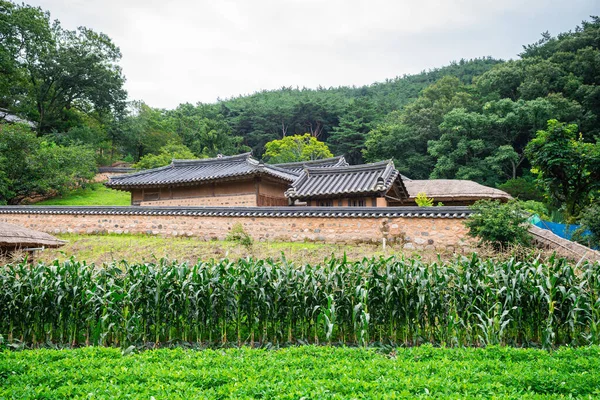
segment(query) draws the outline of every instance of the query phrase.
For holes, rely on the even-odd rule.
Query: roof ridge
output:
[[[395,169],[395,165],[391,159],[377,162],[364,164],[351,165],[343,166],[339,166],[335,168],[327,167],[307,167],[303,169],[309,173],[337,173],[351,171],[363,171],[371,169],[375,169],[381,167],[386,167],[391,164],[391,167]]]
[[[179,166],[192,165],[213,163],[222,162],[240,161],[247,160],[252,157],[252,152],[247,152],[236,155],[230,156],[221,156],[209,158],[191,159],[173,159],[171,165],[175,166]]]
[[[280,167],[275,164],[264,164],[263,162],[262,167],[266,169],[270,169],[286,174],[292,175],[297,178],[300,174],[290,170]]]
[[[341,156],[338,156],[322,159],[302,161],[284,163],[268,164],[273,166],[277,166],[281,168],[290,167],[298,167],[313,163],[314,164],[318,164],[336,161],[338,162],[345,159],[344,155],[339,155]]]

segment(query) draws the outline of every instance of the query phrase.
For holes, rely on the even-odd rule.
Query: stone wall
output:
[[[390,242],[399,242],[407,249],[425,249],[452,250],[472,244],[466,235],[468,231],[463,224],[464,218],[432,216],[393,213],[383,214],[368,214],[356,209],[356,216],[349,216],[347,207],[343,214],[324,212],[317,212],[295,211],[278,217],[276,211],[266,213],[257,210],[254,216],[249,212],[223,212],[221,216],[207,215],[173,215],[177,212],[175,207],[161,215],[159,211],[153,211],[143,215],[105,215],[78,213],[37,213],[0,211],[0,221],[7,222],[50,233],[80,233],[85,234],[108,233],[137,233],[168,236],[195,236],[203,240],[224,239],[234,224],[240,223],[255,240],[280,241],[314,241],[351,243],[356,242],[381,242],[383,238]]]
[[[555,234],[552,231],[540,228],[534,225],[530,225],[529,231],[533,237],[534,244],[541,248],[551,249],[561,256],[573,259],[576,261],[584,260],[588,260],[592,262],[596,261],[600,261],[600,251],[594,250],[575,242],[570,241]]]

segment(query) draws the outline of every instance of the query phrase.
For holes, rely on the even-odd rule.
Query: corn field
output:
[[[575,266],[562,259],[520,261],[513,259],[505,261],[484,260],[474,257],[427,264],[417,259],[391,258],[369,259],[353,263],[335,258],[320,265],[294,265],[287,262],[266,260],[212,261],[190,265],[167,261],[130,265],[125,262],[100,268],[73,260],[61,263],[30,265],[23,263],[0,266],[0,335],[6,340],[36,346],[49,344],[110,346],[188,344],[217,345],[282,345],[295,343],[348,344],[366,346],[375,343],[411,346],[426,343],[450,346],[477,346],[494,344],[551,348],[560,345],[600,344],[600,263]]]

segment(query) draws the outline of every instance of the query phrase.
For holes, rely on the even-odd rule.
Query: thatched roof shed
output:
[[[2,222],[0,222],[0,250],[6,250],[23,249],[45,247],[50,248],[59,247],[64,245],[67,241],[60,240],[49,234],[20,226]]]
[[[482,199],[493,199],[505,202],[512,198],[509,194],[501,190],[485,186],[475,182],[468,180],[438,179],[426,180],[411,180],[404,177],[403,180],[409,194],[409,201],[413,201],[418,193],[425,193],[427,197],[433,198],[435,202],[442,202],[447,205],[451,205],[456,203],[469,204]]]

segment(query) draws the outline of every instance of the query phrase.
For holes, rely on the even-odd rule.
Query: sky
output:
[[[545,31],[555,34],[573,29],[583,20],[600,13],[599,0],[415,0],[236,0],[95,0],[24,0],[29,4],[44,8],[67,29],[84,26],[106,34],[120,47],[123,56],[120,64],[127,79],[125,86],[131,100],[142,100],[152,107],[174,108],[181,103],[214,102],[220,99],[284,87],[306,87],[359,86],[446,65],[452,61],[488,56],[503,59],[517,58],[522,46],[537,41]]]

